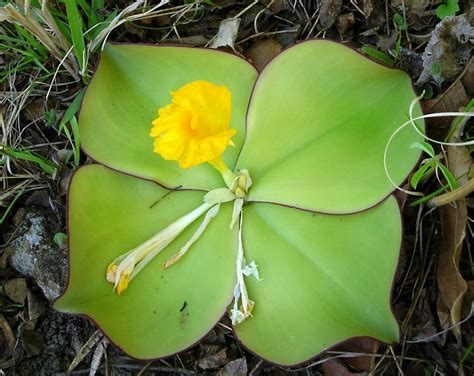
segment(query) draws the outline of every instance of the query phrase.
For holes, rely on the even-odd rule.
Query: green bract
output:
[[[232,128],[237,129],[233,147],[228,148],[222,158],[231,169],[248,169],[253,181],[243,213],[242,236],[246,259],[258,263],[261,281],[249,276],[246,280],[250,298],[255,301],[253,315],[233,329],[245,346],[264,358],[283,365],[297,364],[342,341],[355,336],[371,336],[390,343],[398,340],[399,329],[390,307],[390,295],[401,243],[401,222],[398,204],[390,194],[393,188],[384,171],[384,149],[391,134],[408,119],[408,107],[415,98],[408,76],[404,72],[383,67],[336,43],[321,40],[302,43],[283,52],[272,61],[259,76],[250,64],[235,56],[213,50],[191,48],[133,45],[107,45],[96,73],[84,97],[79,123],[84,152],[101,164],[86,165],[75,174],[69,190],[69,220],[70,272],[68,290],[54,304],[57,310],[90,316],[115,344],[136,358],[154,358],[170,355],[188,347],[205,335],[226,311],[233,298],[239,229],[229,229],[233,203],[226,203],[185,257],[166,271],[160,266],[190,238],[199,225],[197,220],[139,273],[123,296],[117,296],[105,278],[105,268],[116,257],[142,243],[172,222],[201,205],[207,191],[225,186],[218,171],[205,164],[186,170],[154,153],[149,131],[157,109],[169,103],[169,93],[194,80],[204,80],[228,87],[232,94]],[[401,185],[417,161],[421,151],[409,147],[420,138],[412,128],[404,128],[394,139],[387,153],[387,165],[394,182]],[[422,114],[418,105],[413,116]]]

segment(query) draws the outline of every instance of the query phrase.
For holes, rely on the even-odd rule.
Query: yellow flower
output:
[[[219,86],[203,80],[191,82],[172,93],[172,103],[160,109],[158,118],[152,122],[153,126],[150,134],[154,139],[154,152],[160,154],[165,160],[176,160],[182,168],[188,168],[206,162],[212,162],[221,156],[228,145],[233,143],[230,139],[237,132],[233,129],[229,129],[231,113],[231,92],[224,86]]]

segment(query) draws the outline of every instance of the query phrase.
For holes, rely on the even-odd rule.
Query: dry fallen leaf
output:
[[[456,80],[450,87],[434,99],[422,102],[422,105],[424,113],[433,113],[457,111],[460,107],[464,106],[469,102],[469,98],[466,93],[464,86],[460,80]],[[434,118],[426,119],[426,123],[432,132],[436,132],[438,128],[448,129],[450,125],[450,119],[445,117],[440,117],[438,118]],[[434,135],[438,139],[442,139],[444,135]]]
[[[40,317],[45,312],[46,308],[43,302],[34,294],[28,289],[27,289],[26,293],[28,305],[28,319],[29,321],[33,321]]]
[[[471,16],[468,14],[462,14],[458,16],[447,17],[439,22],[432,33],[428,44],[422,56],[423,64],[423,70],[417,81],[418,86],[430,80],[440,83],[446,80],[452,80],[459,76],[465,64],[471,58],[472,48],[472,36],[474,32],[474,28],[471,24]]]
[[[227,358],[226,348],[222,348],[221,346],[215,345],[210,345],[200,344],[202,354],[203,354],[197,362],[198,367],[204,370],[217,368],[227,363],[228,359]]]
[[[252,46],[245,52],[245,56],[249,59],[258,71],[261,72],[266,65],[277,55],[281,52],[282,46],[279,42],[273,39],[265,39],[263,40],[259,40],[252,44]]]
[[[342,376],[361,375],[358,373],[354,373],[350,371],[342,364],[336,359],[331,359],[327,361],[326,361],[322,364],[322,368],[324,376]]]
[[[326,29],[330,28],[334,23],[341,10],[342,4],[342,0],[322,0],[320,8],[320,22],[323,28]]]
[[[238,359],[237,359],[230,362],[225,365],[222,369],[217,372],[216,376],[246,376],[248,371],[246,359],[247,358],[243,357]]]
[[[23,304],[25,300],[26,296],[26,288],[27,290],[26,282],[24,278],[17,278],[6,281],[3,287],[5,293],[12,302],[19,304]]]
[[[353,12],[342,14],[337,18],[337,26],[339,33],[343,36],[347,35],[351,33],[354,25],[355,23],[355,17]]]
[[[446,328],[461,321],[461,314],[463,297],[467,290],[467,284],[459,270],[459,263],[465,237],[466,237],[467,215],[467,210],[466,201],[464,198],[457,201],[453,204],[446,205],[440,208],[441,214],[441,220],[443,231],[443,239],[441,244],[437,274],[437,278],[439,293],[438,304],[438,314],[442,325]],[[464,146],[448,146],[447,151],[448,167],[455,177],[459,177],[459,183],[464,185],[467,181],[467,176],[472,163],[468,149]],[[460,130],[452,137],[450,141],[454,142],[459,141],[459,134]],[[460,330],[458,326],[455,333],[460,334]]]
[[[228,46],[234,49],[234,44],[237,38],[240,22],[240,18],[228,18],[221,21],[218,32],[215,38],[212,42],[210,46],[212,48],[216,48]]]
[[[468,95],[473,96],[474,94],[474,57],[471,57],[470,61],[469,62],[466,67],[465,71],[461,79],[462,82],[465,87],[468,94]]]
[[[16,341],[15,336],[10,326],[10,325],[3,315],[0,312],[0,326],[3,332],[3,334],[6,339],[9,348],[12,354],[13,354],[16,345]]]
[[[103,338],[103,334],[98,330],[96,330],[92,336],[86,342],[75,356],[70,365],[67,371],[68,374],[72,372],[80,363],[91,351],[94,346]]]
[[[338,350],[347,352],[362,353],[373,354],[377,353],[381,343],[374,338],[366,337],[357,337],[348,340],[343,343],[337,347]],[[362,371],[370,371],[374,366],[376,358],[371,356],[361,356],[360,357],[346,358],[345,362],[355,369]]]
[[[96,373],[100,366],[102,359],[104,356],[107,346],[109,342],[107,338],[103,338],[99,343],[96,348],[93,355],[89,371],[89,376],[95,376]]]

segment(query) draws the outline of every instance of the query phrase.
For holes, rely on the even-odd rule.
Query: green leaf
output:
[[[43,172],[49,175],[54,175],[57,167],[55,163],[37,154],[26,149],[20,150],[16,150],[6,146],[0,144],[0,155],[7,155],[13,158],[22,160],[32,162],[38,165]]]
[[[86,89],[81,89],[77,94],[64,114],[59,126],[59,133],[63,132],[66,136],[73,150],[74,160],[74,165],[78,166],[80,162],[80,136],[78,123],[75,115],[79,110],[84,93]],[[67,126],[67,123],[70,123],[72,131],[72,135]]]
[[[416,189],[420,181],[424,179],[428,176],[433,172],[436,165],[434,161],[431,161],[420,166],[420,168],[415,172],[413,174],[410,180],[410,183],[414,189]]]
[[[59,232],[54,235],[53,240],[60,248],[66,247],[67,243],[67,236],[65,233]]]
[[[248,200],[270,202],[326,213],[347,213],[359,211],[374,205],[392,192],[393,187],[385,173],[383,163],[385,147],[390,137],[400,125],[408,120],[407,112],[411,102],[416,98],[409,77],[401,71],[384,67],[372,62],[350,49],[332,42],[320,40],[302,43],[283,52],[270,63],[259,77],[255,87],[247,117],[247,138],[237,165],[239,169],[248,168],[254,182]],[[410,127],[405,127],[393,140],[387,154],[387,167],[396,184],[401,184],[418,160],[420,152],[409,148],[410,144],[422,138]],[[417,104],[413,116],[421,115],[421,108]]]
[[[369,45],[366,45],[361,48],[361,51],[375,60],[390,66],[393,66],[395,62],[393,58],[388,55]]]
[[[235,265],[237,237],[236,230],[229,230],[232,208],[230,204],[222,205],[220,214],[213,219],[206,231],[181,261],[163,272],[161,265],[189,239],[199,224],[197,220],[139,273],[122,296],[116,295],[112,290],[113,286],[105,278],[106,268],[114,258],[143,242],[173,221],[194,209],[202,203],[204,193],[195,191],[171,192],[153,183],[118,173],[99,165],[89,165],[77,171],[73,178],[70,189],[68,214],[70,271],[68,287],[64,295],[54,303],[54,307],[64,312],[83,314],[92,318],[111,340],[130,355],[140,358],[150,358],[163,357],[182,350],[196,342],[208,332],[222,316],[231,300],[235,279]]]
[[[390,294],[397,265],[401,238],[401,220],[396,200],[391,197],[375,208],[358,214],[341,216],[321,215],[269,204],[251,204],[247,206],[244,216],[243,236],[246,259],[256,261],[262,281],[246,278],[250,298],[256,302],[251,318],[235,327],[236,334],[246,347],[268,360],[283,365],[294,365],[307,360],[324,350],[350,337],[369,336],[390,343],[398,341],[399,329],[390,307]]]
[[[73,147],[74,155],[74,165],[78,167],[80,160],[80,136],[78,127],[78,123],[75,116],[71,119],[70,125],[71,124],[72,129],[74,141]]]
[[[422,141],[420,142],[413,142],[410,146],[410,148],[422,150],[432,158],[435,158],[435,154],[436,155],[432,145],[427,142]]]
[[[196,80],[206,80],[219,85],[226,85],[232,92],[232,111],[231,128],[237,129],[237,134],[233,138],[235,148],[228,148],[223,157],[229,167],[233,168],[245,136],[245,115],[251,91],[256,78],[256,71],[250,64],[235,56],[212,50],[193,48],[134,45],[107,45],[97,70],[85,95],[79,118],[79,128],[81,135],[82,147],[89,156],[117,170],[156,181],[165,186],[202,189],[209,190],[221,186],[222,177],[206,164],[185,170],[180,169],[177,163],[168,161],[153,152],[153,141],[149,134],[152,122],[157,116],[157,109],[166,105],[171,101],[170,91],[174,91],[189,82]]]
[[[75,54],[81,71],[85,72],[86,68],[86,52],[84,39],[83,32],[83,24],[82,19],[79,13],[77,5],[76,0],[64,0],[66,7],[67,15]]]
[[[228,148],[223,156],[230,169],[248,169],[253,183],[244,211],[243,240],[247,263],[257,262],[262,282],[247,277],[250,296],[256,303],[253,315],[235,329],[245,345],[266,359],[285,365],[301,362],[344,339],[355,336],[372,336],[389,343],[398,340],[398,327],[390,309],[390,294],[401,241],[400,212],[394,197],[383,201],[394,188],[385,175],[383,160],[386,142],[407,118],[408,107],[415,97],[409,78],[403,72],[383,67],[340,45],[325,41],[309,41],[287,50],[269,64],[256,82],[256,71],[242,59],[221,52],[193,48],[122,45],[108,45],[102,55],[99,67],[85,95],[79,117],[80,143],[88,155],[107,166],[89,165],[80,169],[72,179],[69,195],[70,278],[67,291],[55,304],[55,309],[90,316],[114,343],[136,358],[154,358],[170,355],[195,343],[217,322],[230,303],[236,280],[237,229],[229,230],[233,203],[222,204],[220,212],[182,260],[163,272],[160,266],[190,238],[201,222],[197,220],[137,275],[122,297],[114,294],[104,275],[108,264],[116,257],[144,242],[163,228],[200,205],[207,190],[224,186],[221,175],[208,164],[182,171],[175,162],[166,161],[152,151],[153,140],[148,136],[157,109],[170,103],[170,92],[193,80],[206,80],[229,87],[233,97],[232,128],[237,129],[234,148]],[[421,151],[409,147],[411,143],[424,140],[409,125],[395,136],[388,151],[387,166],[396,183],[402,183],[418,160]],[[324,215],[313,211],[340,214],[362,212],[348,215]],[[422,113],[417,105],[414,116]]]
[[[65,112],[61,120],[61,122],[59,126],[59,132],[60,132],[65,128],[67,123],[71,121],[74,118],[80,107],[81,103],[85,90],[86,89],[81,89],[76,95],[71,103]]]
[[[457,189],[459,185],[456,178],[453,175],[446,166],[445,167],[442,163],[438,162],[437,165],[446,179],[448,183],[451,190]]]
[[[395,24],[398,30],[402,31],[407,30],[407,25],[404,19],[400,14],[396,13],[395,14],[393,18]]]
[[[423,84],[422,88],[421,88],[424,93],[423,96],[423,100],[428,100],[433,98],[433,93],[434,95],[433,88],[429,83],[424,83],[426,84]]]
[[[454,16],[460,9],[457,0],[445,0],[445,2],[437,7],[436,12],[437,18],[442,19],[449,16]]]

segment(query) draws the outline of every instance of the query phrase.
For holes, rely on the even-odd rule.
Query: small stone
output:
[[[56,217],[46,210],[38,207],[31,207],[26,209],[23,220],[20,225],[17,238],[9,245],[10,251],[9,263],[16,271],[34,280],[41,289],[46,298],[51,301],[59,297],[66,283],[67,269],[67,257],[66,250],[61,248],[53,242],[53,235],[57,232],[54,225],[56,222]]]

